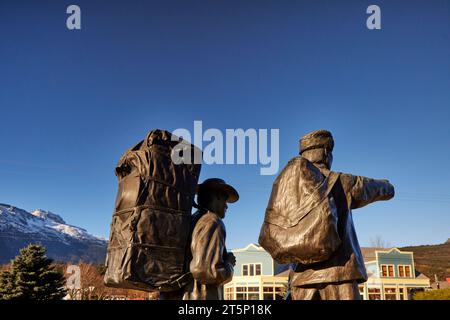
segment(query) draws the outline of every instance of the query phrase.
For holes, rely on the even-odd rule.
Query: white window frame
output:
[[[397,294],[398,300],[408,300],[407,290],[406,286],[398,286],[397,290]],[[400,291],[401,290],[404,292],[400,293]]]
[[[261,276],[262,274],[262,263],[260,262],[256,262],[258,263],[250,263],[242,264],[241,266],[241,270],[242,276]],[[259,265],[260,267],[260,274],[258,275],[256,275],[256,265]],[[246,275],[244,275],[244,266],[247,266],[248,274]],[[251,266],[253,267],[253,274],[250,274]]]
[[[395,278],[396,276],[395,272],[397,271],[394,269],[396,269],[394,264],[380,264],[380,278]],[[383,266],[386,266],[387,268],[387,276],[383,276],[383,272],[382,270]],[[393,273],[393,277],[389,276],[389,266],[392,266]]]
[[[250,272],[249,268],[249,264],[242,264],[241,267],[241,272],[242,276],[249,276],[249,270]],[[244,266],[248,267],[247,268],[247,275],[244,274]]]
[[[398,300],[398,291],[399,291],[397,287],[395,286],[384,286],[383,289],[383,300],[387,300],[386,297],[386,295],[389,295],[394,296],[395,294],[395,300]],[[386,290],[390,290],[388,289],[393,289],[394,291],[394,293],[386,293]]]
[[[262,263],[254,263],[254,270],[255,276],[261,276],[262,274]],[[256,266],[259,265],[260,273],[259,275],[256,275]]]
[[[407,264],[406,265],[402,264],[403,265],[397,265],[398,277],[401,278],[412,278],[412,271],[413,269],[411,265]],[[404,276],[400,276],[400,267],[403,267],[404,269]],[[406,276],[406,271],[405,267],[409,267],[410,271],[409,269],[410,275],[408,276]]]
[[[380,300],[382,300],[384,296],[383,295],[383,291],[381,287],[377,286],[375,287],[367,287],[367,300],[370,300],[370,297],[374,295],[375,295],[379,296]],[[375,293],[369,291],[372,290],[379,290],[379,292]]]

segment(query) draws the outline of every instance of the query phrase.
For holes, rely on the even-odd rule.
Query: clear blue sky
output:
[[[279,128],[281,167],[297,153],[299,136],[320,128],[331,130],[335,137],[334,170],[390,180],[396,186],[396,199],[353,211],[360,244],[366,247],[377,234],[394,245],[443,243],[450,235],[450,5],[449,1],[266,1],[262,0],[166,1],[18,1],[1,0],[0,8],[0,201],[30,210],[40,207],[61,214],[69,223],[80,226],[97,235],[108,237],[117,184],[113,169],[122,152],[144,137],[151,128],[193,128],[193,120],[202,120],[205,128]],[[274,176],[260,176],[257,165],[217,165],[202,167],[201,180],[215,176],[224,178],[238,189],[242,199],[230,207],[226,220],[229,248],[241,247],[257,239]],[[66,30],[66,7],[77,3],[82,9],[82,31]],[[369,31],[366,27],[366,8],[371,4],[380,5],[382,12],[382,30]]]

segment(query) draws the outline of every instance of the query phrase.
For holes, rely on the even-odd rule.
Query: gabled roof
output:
[[[395,247],[390,248],[372,247],[361,247],[361,251],[365,262],[373,261],[377,259],[376,252],[380,252],[389,253],[393,251],[396,251],[403,254],[412,254],[412,252],[408,251],[402,251]]]
[[[422,273],[416,271],[416,278],[421,279],[429,279],[427,280],[431,279]]]
[[[374,247],[361,247],[361,251],[365,262],[370,261],[376,260],[376,256],[375,251],[380,251],[387,250],[386,248]]]
[[[265,252],[265,250],[260,246],[254,243],[251,243],[244,248],[240,248],[231,250],[233,252],[241,252],[253,250],[254,251],[260,251]]]
[[[389,253],[393,251],[395,251],[399,253],[406,254],[410,254],[413,252],[409,251],[402,251],[396,247],[392,247],[394,248],[386,248],[383,250],[379,250],[377,251],[381,251],[385,253]]]

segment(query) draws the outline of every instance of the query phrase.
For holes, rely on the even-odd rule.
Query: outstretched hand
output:
[[[228,252],[227,261],[230,263],[234,266],[236,265],[236,259],[233,253],[230,252],[229,254]]]

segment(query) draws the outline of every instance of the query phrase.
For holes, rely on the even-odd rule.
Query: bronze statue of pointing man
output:
[[[300,138],[300,155],[290,160],[273,184],[272,193],[266,211],[265,220],[261,230],[259,242],[278,262],[296,264],[290,278],[290,286],[291,298],[295,300],[309,300],[313,299],[332,300],[353,300],[360,299],[358,284],[367,281],[366,270],[352,219],[352,209],[357,209],[376,201],[391,199],[394,195],[394,187],[386,180],[377,180],[365,177],[331,171],[333,156],[334,141],[331,132],[319,129]]]

